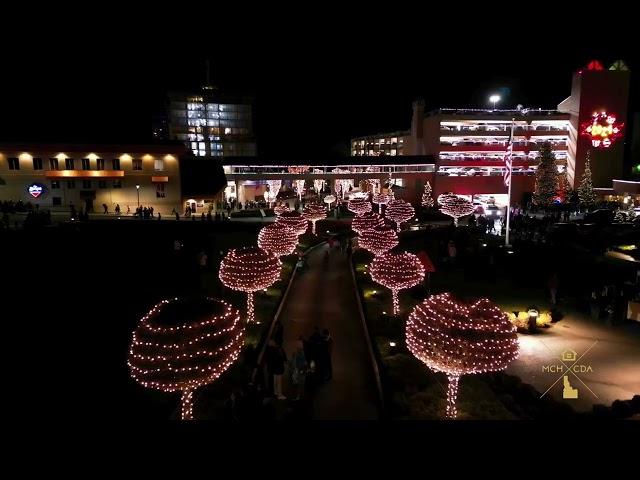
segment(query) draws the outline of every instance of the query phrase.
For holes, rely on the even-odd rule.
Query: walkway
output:
[[[306,339],[311,335],[315,326],[329,329],[334,340],[333,355],[333,380],[316,388],[312,396],[312,418],[316,420],[374,420],[379,418],[376,383],[363,327],[359,316],[351,274],[346,256],[334,247],[328,266],[324,264],[324,255],[328,248],[326,244],[315,249],[309,256],[309,270],[295,277],[280,317],[284,327],[284,347],[289,357],[296,350],[296,339],[302,334]],[[294,395],[291,385],[286,385],[285,394]]]

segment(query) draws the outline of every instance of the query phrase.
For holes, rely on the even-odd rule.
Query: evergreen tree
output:
[[[556,196],[558,180],[558,176],[556,164],[556,159],[549,143],[543,143],[539,149],[539,162],[536,173],[534,197],[534,204],[544,207],[552,205]]]
[[[424,188],[424,192],[422,196],[422,206],[428,208],[430,208],[434,206],[434,200],[432,194],[432,189],[429,181],[427,181]]]
[[[572,190],[568,180],[567,173],[565,167],[565,171],[557,175],[558,182],[557,191],[557,195],[563,203],[569,203],[570,201]]]
[[[585,168],[580,185],[578,189],[578,194],[581,205],[588,207],[594,205],[596,200],[596,196],[593,188],[591,171],[590,168],[590,152],[588,152],[585,165]]]

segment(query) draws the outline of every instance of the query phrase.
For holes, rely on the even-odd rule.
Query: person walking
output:
[[[116,204],[115,209],[115,211],[116,215],[120,215],[121,210],[119,204]]]
[[[305,354],[304,344],[304,340],[302,336],[300,336],[296,344],[296,350],[293,355],[291,361],[291,379],[293,384],[296,388],[296,396],[294,400],[299,400],[303,397],[308,366],[307,358]]]
[[[285,366],[287,362],[287,357],[285,352],[281,345],[277,345],[274,340],[270,340],[267,361],[267,370],[271,377],[273,375],[273,392],[275,397],[280,400],[285,400],[286,398],[283,393],[282,388],[282,379],[285,372]]]
[[[105,203],[102,204],[104,210],[104,214],[107,214],[108,212],[108,205]]]

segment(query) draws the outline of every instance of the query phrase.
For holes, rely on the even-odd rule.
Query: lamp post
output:
[[[140,206],[140,202],[139,193],[140,185],[138,184],[136,185],[137,197],[137,201],[138,207]]]
[[[492,102],[494,111],[496,107],[496,103],[500,101],[501,99],[502,98],[498,95],[494,95],[496,94],[489,96],[489,101]]]

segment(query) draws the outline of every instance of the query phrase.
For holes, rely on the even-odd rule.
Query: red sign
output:
[[[622,135],[623,123],[618,123],[615,116],[603,112],[598,113],[594,113],[591,121],[583,123],[581,131],[582,134],[591,138],[592,145],[597,148],[609,148],[614,141]]]
[[[33,184],[28,187],[28,191],[31,196],[35,198],[37,198],[42,194],[44,189],[41,185],[37,184]]]

